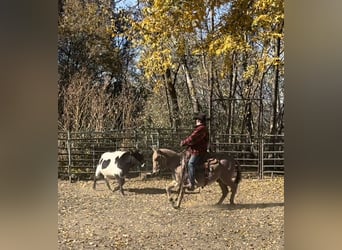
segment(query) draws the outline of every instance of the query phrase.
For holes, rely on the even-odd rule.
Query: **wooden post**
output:
[[[259,176],[262,180],[264,176],[263,174],[264,170],[264,164],[263,162],[264,156],[263,157],[264,152],[264,143],[263,136],[260,137],[259,155]]]
[[[68,176],[70,183],[71,181],[71,153],[70,138],[70,131],[67,131],[67,143],[68,159]]]
[[[92,161],[93,165],[93,169],[95,169],[96,165],[95,167],[95,146],[93,142],[92,147],[92,159],[93,157]]]

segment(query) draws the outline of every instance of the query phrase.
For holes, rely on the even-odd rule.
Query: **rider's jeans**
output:
[[[189,179],[192,186],[194,186],[195,182],[195,170],[196,166],[198,166],[201,161],[201,158],[203,158],[199,155],[191,155],[191,156],[188,162],[188,167]]]

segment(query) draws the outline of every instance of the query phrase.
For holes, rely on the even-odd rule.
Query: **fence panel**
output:
[[[241,167],[244,174],[251,176],[256,176],[260,173],[259,154],[259,148],[260,146],[259,139],[252,139],[249,135],[233,134],[218,134],[214,139],[212,143],[213,150],[217,152],[223,152],[227,153],[231,155],[239,162]]]
[[[263,141],[262,164],[262,177],[269,174],[272,176],[275,174],[284,174],[284,136],[282,135],[266,135],[263,137]]]
[[[97,163],[102,153],[109,151],[135,149],[139,149],[144,156],[146,163],[144,169],[133,169],[129,172],[133,175],[138,175],[144,172],[148,172],[152,170],[152,147],[169,148],[179,152],[184,149],[179,145],[180,141],[190,134],[193,129],[178,129],[177,131],[172,129],[129,129],[122,131],[88,132],[58,132],[58,176],[61,178],[70,178],[74,177],[83,178],[92,178]],[[243,174],[252,177],[264,178],[264,175],[284,174],[284,136],[276,136],[266,135],[261,138],[252,138],[248,135],[241,135],[217,134],[212,140],[210,147],[211,150],[217,152],[224,152],[230,154],[238,160],[242,168]]]

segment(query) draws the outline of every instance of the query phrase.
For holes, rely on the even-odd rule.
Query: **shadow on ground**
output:
[[[165,189],[159,188],[150,188],[146,187],[148,188],[130,188],[126,190],[129,192],[133,192],[139,194],[166,194],[166,193]]]
[[[229,204],[215,205],[216,206],[223,209],[233,210],[242,209],[257,209],[268,208],[284,206],[284,202],[279,202],[281,203],[255,203],[237,204],[233,205]]]

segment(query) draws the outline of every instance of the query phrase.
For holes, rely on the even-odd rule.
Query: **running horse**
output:
[[[227,196],[229,192],[228,186],[231,190],[230,203],[234,205],[234,199],[237,191],[238,185],[241,180],[241,171],[239,163],[232,157],[223,153],[208,153],[205,161],[201,166],[196,169],[195,176],[196,186],[202,188],[217,181],[222,191],[222,195],[217,203],[221,205],[223,201]],[[184,194],[184,184],[187,179],[187,162],[190,157],[189,151],[185,151],[178,153],[169,149],[161,148],[159,149],[153,149],[152,161],[153,163],[153,174],[158,173],[162,169],[168,169],[172,171],[173,181],[166,188],[167,196],[174,208],[179,208]],[[175,200],[170,196],[171,189],[177,187],[177,195]]]
[[[124,195],[124,191],[123,186],[125,182],[125,178],[128,174],[128,173],[131,168],[144,165],[144,157],[140,152],[136,151],[116,151],[114,152],[106,152],[102,154],[98,164],[96,170],[94,177],[93,189],[96,189],[96,185],[97,179],[101,176],[103,176],[107,186],[109,190],[114,191],[120,190],[121,195]],[[118,183],[118,186],[112,190],[110,185],[108,179],[116,179]]]

